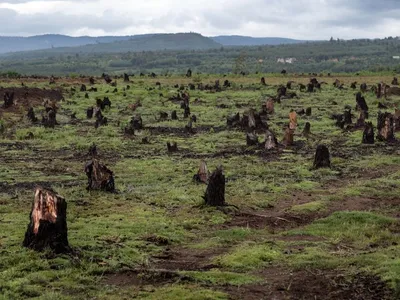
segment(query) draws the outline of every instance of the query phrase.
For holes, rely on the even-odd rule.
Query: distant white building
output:
[[[298,60],[295,58],[278,58],[277,61],[277,63],[281,63],[286,64],[284,63],[292,64],[296,61]]]
[[[400,56],[393,56],[393,59],[400,59]]]

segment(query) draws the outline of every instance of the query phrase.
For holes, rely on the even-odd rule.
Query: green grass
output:
[[[147,128],[133,136],[124,135],[123,128],[134,114],[141,114],[145,126],[183,128],[186,124],[178,104],[166,99],[176,94],[175,83],[190,83],[190,79],[174,76],[163,78],[135,78],[130,90],[122,91],[126,84],[118,81],[118,93],[114,94],[109,86],[96,84],[98,91],[85,100],[84,93],[66,93],[57,117],[60,125],[53,129],[46,129],[37,124],[32,124],[21,114],[3,113],[0,119],[5,128],[0,145],[0,299],[155,299],[228,299],[227,286],[261,285],[269,279],[263,277],[263,270],[272,266],[292,271],[307,269],[329,270],[350,276],[359,270],[378,275],[397,291],[400,279],[399,256],[399,227],[397,219],[400,171],[397,145],[378,144],[369,146],[360,145],[361,131],[347,133],[335,127],[329,114],[342,112],[344,105],[356,105],[352,90],[338,91],[332,87],[333,78],[324,78],[328,83],[321,93],[309,94],[298,92],[300,99],[284,100],[275,106],[275,114],[269,117],[268,123],[280,142],[290,109],[312,107],[312,117],[298,116],[299,125],[295,136],[296,146],[274,154],[247,147],[244,131],[225,129],[227,115],[253,108],[259,110],[266,96],[276,94],[276,84],[285,84],[290,78],[268,76],[268,87],[259,87],[259,77],[227,77],[234,83],[232,88],[222,92],[191,91],[191,112],[199,117],[195,127],[207,126],[215,128],[189,136],[178,134],[152,134]],[[38,183],[48,183],[67,200],[69,241],[74,254],[55,256],[48,252],[36,253],[21,246],[29,219],[34,187]],[[176,270],[193,280],[188,282],[119,286],[105,284],[108,274],[133,269],[158,269],[155,257],[165,257],[167,249],[187,251],[212,266],[211,270]],[[217,209],[201,206],[206,186],[192,181],[201,159],[205,159],[210,171],[223,164],[226,180],[226,202],[240,208]],[[98,146],[100,159],[114,172],[118,194],[85,191],[87,180],[82,168],[88,159],[87,148],[94,143]],[[94,129],[94,120],[87,120],[85,110],[103,96],[109,96],[113,105],[103,113],[109,120],[109,126]],[[312,170],[314,153],[318,144],[326,144],[331,152],[332,169]],[[365,96],[370,108],[371,121],[375,123],[378,110],[374,96],[368,92]],[[158,122],[158,116],[162,110],[168,113],[178,110],[179,120]],[[312,136],[307,139],[299,135],[306,121],[311,123]],[[166,151],[167,141],[177,141],[180,152],[171,154]],[[219,77],[203,74],[199,77],[203,83],[212,83]],[[139,99],[143,106],[132,112],[126,107]],[[265,217],[269,222],[254,224],[251,214]],[[34,81],[26,85],[48,88],[47,82]],[[68,92],[72,86],[79,87],[80,83],[60,82]],[[80,122],[72,125],[69,115],[75,111]],[[361,199],[368,200],[364,206],[348,205]],[[378,81],[378,77],[364,77],[368,85]],[[21,82],[5,82],[3,86],[19,86]],[[150,145],[141,144],[142,137],[149,137]],[[306,83],[309,78],[294,78],[296,82]],[[161,81],[161,89],[147,90]],[[35,135],[33,140],[24,139],[30,131]],[[34,109],[39,118],[43,108],[39,106]],[[236,154],[246,149],[254,152],[244,155]],[[356,79],[341,77],[348,84]],[[194,104],[194,98],[201,98],[200,104]],[[294,223],[284,221],[292,215]],[[216,108],[223,103],[228,109]],[[240,216],[243,223],[234,223]],[[265,138],[259,133],[260,142]]]

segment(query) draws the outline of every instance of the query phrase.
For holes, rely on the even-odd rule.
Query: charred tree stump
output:
[[[258,138],[256,134],[252,133],[247,133],[246,136],[246,140],[247,146],[257,146],[259,142],[258,143]]]
[[[56,120],[56,111],[52,109],[47,110],[49,111],[43,113],[42,116],[42,125],[47,128],[54,128],[57,123]]]
[[[362,139],[362,143],[365,144],[374,144],[374,133],[373,126],[372,122],[369,122],[365,124],[365,126]]]
[[[187,104],[184,108],[184,118],[188,118],[189,117],[191,113],[190,114],[190,109],[188,105]]]
[[[191,118],[185,127],[186,132],[190,134],[194,134],[195,132],[195,130],[193,128],[193,120],[192,122]]]
[[[364,111],[360,111],[360,114],[355,126],[356,128],[360,128],[365,126],[366,112]]]
[[[351,109],[348,109],[344,111],[343,118],[344,124],[350,125],[351,123],[352,125],[352,118]]]
[[[89,107],[86,111],[86,113],[87,119],[91,119],[92,118],[94,113],[94,109],[93,107]]]
[[[392,114],[388,113],[379,113],[378,116],[378,123],[377,127],[378,131],[377,139],[381,141],[393,141],[395,140],[394,133],[394,118]]]
[[[204,197],[205,203],[206,205],[215,206],[225,206],[225,177],[223,173],[222,167],[219,167],[210,175],[208,184]]]
[[[396,77],[394,77],[391,83],[393,85],[399,85],[398,80],[398,78]]]
[[[86,92],[87,88],[86,89],[86,85],[82,84],[80,90],[82,92]]]
[[[108,119],[104,116],[102,115],[101,110],[97,110],[96,115],[95,129],[96,128],[97,128],[101,126],[106,126],[108,123]]]
[[[168,152],[176,152],[178,151],[178,147],[176,142],[173,142],[172,144],[169,142],[167,142],[167,146]]]
[[[31,122],[36,123],[38,120],[36,116],[35,115],[33,108],[31,108],[33,107],[29,108],[27,115],[28,118]]]
[[[308,137],[311,133],[311,124],[308,122],[306,122],[305,126],[302,133],[303,136]]]
[[[188,69],[186,75],[186,77],[190,78],[192,75],[192,70],[190,69]]]
[[[133,117],[131,122],[132,122],[133,127],[135,130],[139,130],[143,129],[143,123],[142,119],[140,115],[137,115]]]
[[[323,168],[331,168],[330,157],[329,149],[324,145],[319,145],[316,150],[313,167],[316,169]]]
[[[367,90],[367,84],[366,83],[362,83],[360,86],[360,88],[361,92],[365,93]]]
[[[35,191],[35,196],[30,215],[30,222],[27,229],[23,243],[23,246],[37,251],[41,251],[47,248],[49,248],[56,253],[65,253],[70,251],[67,234],[67,223],[66,219],[67,215],[67,204],[65,199],[52,190],[39,187],[37,187]]]
[[[261,80],[261,84],[265,86],[266,86],[266,82],[264,77],[262,77]]]
[[[89,79],[89,83],[92,85],[96,84],[95,83],[95,81],[93,77],[90,77]]]
[[[127,82],[125,83],[130,82],[130,79],[128,74],[124,73],[124,82]]]
[[[115,192],[115,185],[114,181],[113,172],[104,165],[100,164],[97,159],[93,158],[90,162],[86,163],[85,168],[85,172],[88,178],[88,183],[87,190],[98,190],[110,192]]]
[[[360,91],[358,94],[357,92],[356,99],[357,104],[356,106],[356,110],[365,112],[364,113],[364,116],[367,120],[368,118],[368,111],[369,109],[367,104],[366,103],[365,99],[362,95]]]
[[[88,155],[92,157],[93,158],[97,157],[98,156],[98,152],[96,144],[93,143],[89,148],[88,153]]]
[[[306,113],[305,111],[306,115],[307,116],[311,116],[312,114],[312,109],[313,108],[310,107],[306,108]]]
[[[208,170],[206,162],[203,159],[200,163],[199,169],[197,173],[193,176],[193,180],[197,182],[199,182],[207,184],[210,175]]]
[[[173,111],[172,111],[171,115],[171,119],[174,120],[178,120],[177,111],[175,110]]]
[[[11,93],[7,92],[4,95],[4,108],[8,108],[14,105],[14,92]]]
[[[314,91],[314,84],[310,83],[308,84],[307,85],[307,92],[309,93],[313,93]]]
[[[265,150],[269,150],[274,149],[276,148],[278,143],[276,138],[274,134],[271,132],[267,130],[265,136]]]

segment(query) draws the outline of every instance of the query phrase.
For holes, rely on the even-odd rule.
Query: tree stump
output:
[[[67,234],[67,223],[66,219],[67,215],[67,204],[64,198],[52,190],[39,187],[37,187],[35,191],[35,196],[30,215],[30,222],[27,229],[23,243],[23,246],[40,252],[46,248],[49,248],[56,253],[65,253],[70,251]]]
[[[400,111],[399,109],[395,109],[394,117],[395,127],[394,129],[396,132],[400,130]]]
[[[93,77],[90,77],[89,79],[89,83],[92,85],[96,84],[95,83],[95,81]]]
[[[314,165],[312,166],[316,169],[323,168],[331,168],[330,157],[329,149],[324,145],[320,145],[318,146],[317,147],[316,152],[314,160]]]
[[[7,92],[4,95],[4,103],[3,107],[6,108],[8,108],[14,105],[14,92],[11,93]]]
[[[176,152],[178,151],[178,147],[176,142],[173,142],[172,144],[169,142],[167,142],[167,148],[168,152]]]
[[[350,125],[351,123],[352,125],[352,118],[351,109],[347,109],[344,111],[343,118],[344,124]]]
[[[289,146],[293,145],[294,141],[294,130],[290,129],[290,127],[287,127],[285,131],[283,142],[283,143],[285,146]]]
[[[91,119],[92,118],[94,113],[94,109],[93,107],[89,107],[86,111],[86,113],[87,119]]]
[[[387,113],[378,113],[378,122],[377,126],[378,132],[377,139],[381,141],[393,141],[395,140],[394,133],[394,118],[392,114],[385,112]]]
[[[391,83],[393,85],[399,85],[398,80],[398,78],[396,77],[394,77]]]
[[[189,117],[191,113],[190,114],[190,109],[188,105],[185,105],[184,110],[184,118],[188,118]]]
[[[265,149],[268,150],[274,149],[276,148],[278,143],[276,138],[274,134],[270,131],[267,130],[265,136]]]
[[[258,138],[256,134],[252,133],[247,133],[246,136],[246,140],[247,146],[257,146],[259,142],[258,143]]]
[[[124,73],[124,82],[127,82],[125,83],[130,82],[129,75],[126,73]]]
[[[204,197],[205,203],[206,205],[215,206],[224,206],[225,204],[225,176],[224,176],[222,167],[218,167],[211,175],[209,178],[208,184]]]
[[[108,119],[104,116],[102,114],[100,109],[98,110],[97,111],[95,115],[96,117],[95,128],[97,128],[101,126],[104,126],[108,124]]]
[[[362,139],[362,143],[365,144],[374,144],[374,131],[372,122],[367,122],[365,125],[365,126]]]
[[[201,182],[207,184],[210,174],[208,170],[206,162],[203,159],[200,163],[199,169],[197,173],[197,174],[194,175],[193,178],[196,182]]]
[[[28,119],[32,122],[35,123],[38,121],[37,117],[35,115],[34,111],[32,107],[30,107],[27,114]]]
[[[360,88],[361,92],[365,93],[367,90],[367,84],[366,83],[362,83],[360,86]]]
[[[365,126],[366,112],[364,111],[360,111],[360,114],[358,119],[356,123],[356,128],[364,127]]]
[[[265,86],[266,86],[266,82],[264,77],[262,77],[261,80],[261,84]]]
[[[368,118],[368,111],[369,109],[367,104],[366,103],[365,99],[362,95],[360,91],[356,96],[356,104],[357,102],[356,109],[358,111],[362,111],[364,112],[364,116],[367,120]]]
[[[173,111],[172,111],[171,115],[171,119],[174,120],[178,120],[177,111],[175,110]]]
[[[311,133],[311,124],[308,122],[306,122],[305,126],[302,133],[303,136],[308,137]]]
[[[192,70],[190,69],[188,69],[186,75],[186,77],[190,78],[192,75]]]
[[[291,111],[289,114],[289,127],[291,130],[295,130],[297,126],[297,113],[295,111]]]
[[[306,108],[306,116],[311,116],[312,112],[312,108],[311,107],[307,107],[309,108]]]
[[[80,90],[82,92],[86,92],[87,89],[85,84],[82,84]]]
[[[314,84],[310,83],[308,84],[307,85],[307,92],[309,93],[313,93],[314,91]]]
[[[43,113],[42,116],[42,125],[47,128],[54,128],[57,123],[56,120],[56,111],[52,109],[47,110],[49,111]]]
[[[193,128],[192,122],[193,124],[193,122],[191,118],[185,127],[186,132],[190,134],[194,134],[195,132],[195,130]]]
[[[87,190],[98,190],[110,192],[115,192],[115,185],[114,181],[113,172],[104,165],[100,164],[97,159],[93,158],[92,160],[85,164],[85,172],[88,178],[88,183]]]
[[[273,98],[269,98],[266,102],[266,110],[267,114],[272,115],[274,114],[274,100]]]

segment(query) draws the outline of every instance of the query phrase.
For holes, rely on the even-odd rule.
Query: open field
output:
[[[0,299],[278,299],[398,299],[400,295],[400,155],[399,142],[388,143],[377,141],[372,145],[361,144],[363,129],[341,130],[329,116],[342,112],[347,104],[353,108],[353,124],[357,119],[355,95],[360,83],[375,84],[382,81],[390,84],[392,77],[317,77],[328,84],[315,93],[299,92],[298,83],[308,84],[310,77],[266,76],[267,87],[259,84],[261,75],[217,77],[209,75],[197,75],[192,78],[176,77],[161,78],[132,77],[129,84],[118,78],[116,88],[105,84],[101,77],[93,87],[87,78],[59,79],[51,86],[48,79],[3,80],[0,84],[3,88],[30,89],[13,107],[0,109]],[[49,251],[37,252],[22,247],[36,185],[50,186],[67,200],[68,241],[73,250],[70,254],[55,255]],[[281,143],[291,110],[312,107],[312,116],[299,115],[293,145],[269,151],[260,146],[246,146],[246,131],[227,127],[226,117],[237,112],[242,113],[251,108],[259,111],[266,98],[276,95],[277,86],[291,80],[295,82],[291,88],[299,97],[275,103],[275,113],[268,116],[268,125]],[[202,205],[206,185],[192,181],[202,159],[211,171],[222,164],[226,178],[226,202],[232,206],[215,208]],[[88,149],[93,143],[97,145],[101,161],[115,173],[116,193],[86,191],[85,163],[89,160]],[[219,92],[211,91],[189,90],[191,113],[197,116],[194,135],[185,131],[186,120],[179,103],[168,99],[178,94],[176,84],[186,86],[190,83],[214,84],[215,79],[228,80],[233,84]],[[29,106],[33,105],[37,118],[43,110],[41,94],[52,97],[51,89],[62,91],[64,99],[58,102],[57,127],[48,128],[30,122],[26,116]],[[369,119],[376,128],[379,101],[386,105],[391,113],[400,105],[400,97],[379,99],[370,91],[363,94],[369,107]],[[94,128],[95,119],[86,119],[86,109],[107,95],[113,103],[102,114],[108,118],[108,125]],[[314,151],[322,143],[330,149],[332,168],[313,170]],[[123,131],[133,116],[142,115],[144,128],[129,136]],[[179,151],[169,154],[165,143],[176,141]],[[310,122],[312,135],[305,137],[301,134],[306,122]],[[81,85],[97,88],[97,92],[79,92]],[[344,83],[345,89],[336,89],[332,84],[336,78]],[[134,111],[128,107],[139,100],[142,105]],[[159,120],[160,112],[168,112],[168,120]],[[170,120],[172,110],[178,111],[178,120]],[[357,90],[350,89],[350,83],[358,81]],[[264,134],[258,130],[259,141],[264,141]],[[148,136],[149,144],[141,143]]]

